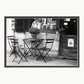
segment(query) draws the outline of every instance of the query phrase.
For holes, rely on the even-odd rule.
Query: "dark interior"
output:
[[[77,35],[77,19],[70,19],[69,23],[68,21],[67,23],[69,24],[65,26],[64,23],[64,19],[60,19],[58,20],[54,19],[56,20],[58,25],[57,26],[57,27],[65,29],[63,31],[64,36],[65,35]],[[33,21],[35,20],[33,18],[29,18],[27,19],[15,19],[15,24],[16,22],[15,27],[15,31],[19,33],[20,32],[27,32],[31,26]],[[60,21],[59,22],[59,20],[60,20]],[[47,31],[48,31],[48,30],[47,29]]]
[[[15,31],[19,33],[20,32],[27,32],[31,26],[31,25],[34,20],[35,19],[15,19],[15,24],[16,22],[15,27]]]
[[[64,30],[65,28],[64,33],[66,35],[77,35],[77,19],[71,19],[70,22],[69,21],[67,26],[63,26]]]

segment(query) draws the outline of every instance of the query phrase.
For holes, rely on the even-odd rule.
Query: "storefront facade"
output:
[[[68,58],[77,59],[77,53],[78,49],[77,51],[78,41],[78,18],[76,17],[66,18],[68,17],[62,18],[51,17],[47,18],[49,17],[42,18],[44,17],[40,18],[40,22],[41,21],[38,27],[39,27],[40,31],[40,34],[37,35],[37,38],[41,38],[45,39],[47,37],[55,39],[55,42],[54,40],[52,51],[58,52],[57,53],[56,57],[59,56],[59,57],[62,56],[64,58]],[[33,24],[33,27],[37,27],[35,26],[37,25],[32,23],[35,22],[36,19],[38,19],[36,16],[35,18],[33,17],[29,18],[13,18],[11,21],[12,27],[11,25],[11,30],[15,36],[15,37],[19,39],[19,43],[22,44],[23,44],[23,43],[21,39],[26,38],[30,38],[31,36],[31,34],[27,31],[31,28],[32,24]],[[12,29],[13,27],[14,31]]]

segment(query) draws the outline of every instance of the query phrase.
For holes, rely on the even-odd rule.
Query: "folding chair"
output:
[[[35,39],[29,38],[27,39],[23,39],[24,42],[27,48],[25,51],[25,56],[27,56],[30,52],[31,54],[31,56],[36,56],[36,51],[37,48],[40,44],[42,40],[43,39]],[[35,52],[35,55],[32,54],[34,54]],[[30,43],[30,47],[29,45]]]
[[[14,41],[15,36],[7,36],[8,37],[8,41],[11,51],[10,49],[10,54],[9,58],[13,53],[14,55],[15,49],[14,48],[16,47],[12,47],[17,44],[15,43],[16,44],[13,43]]]
[[[41,43],[43,39],[33,39],[35,40],[31,40],[31,48],[29,49],[33,50],[33,51],[31,55],[33,55],[35,58],[37,56],[37,52],[36,54],[37,49]],[[34,53],[35,53],[35,54],[34,55]]]
[[[29,39],[23,39],[25,49],[24,47],[24,51],[26,57],[29,53],[32,53],[30,49],[29,43],[30,45]]]
[[[16,38],[13,36],[8,36],[8,42],[11,49],[9,58],[13,53],[15,56],[15,57],[12,62],[14,62],[17,57],[21,58],[20,59],[18,63],[19,64],[22,59],[23,61],[23,58],[27,61],[26,57],[24,55],[21,50],[21,47],[19,46],[18,39],[14,39]]]
[[[48,56],[50,60],[52,60],[50,56],[49,57],[49,52],[50,52],[53,46],[54,39],[44,39],[45,41],[45,47],[39,48],[37,48],[37,49],[40,54],[40,55],[37,59],[38,61],[41,57],[44,61],[45,63],[46,61],[46,59],[44,59]],[[50,45],[50,46],[49,47],[49,45]],[[45,54],[45,55],[44,56],[44,54]]]

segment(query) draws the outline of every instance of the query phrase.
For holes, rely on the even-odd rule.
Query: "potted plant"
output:
[[[32,38],[36,39],[38,33],[39,35],[40,31],[40,30],[36,28],[31,27],[29,30],[30,34],[31,32]]]

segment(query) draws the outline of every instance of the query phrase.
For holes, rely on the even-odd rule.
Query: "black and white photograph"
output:
[[[83,83],[84,84],[84,10],[84,0],[0,0],[0,84],[79,84]]]
[[[79,16],[43,16],[5,16],[4,19],[5,25],[4,23],[5,29],[5,58],[4,56],[5,60],[4,61],[5,67],[79,67]]]

